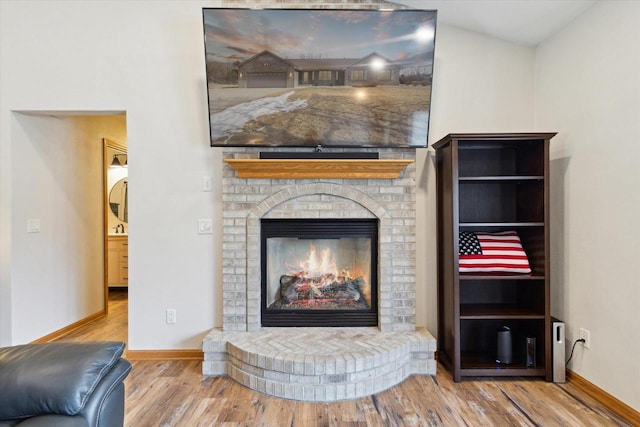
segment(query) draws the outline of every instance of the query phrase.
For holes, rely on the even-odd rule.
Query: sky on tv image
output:
[[[325,58],[363,57],[375,52],[393,61],[432,61],[433,52],[434,14],[428,11],[401,11],[307,10],[256,10],[234,9],[209,9],[204,11],[204,15],[208,60],[227,62],[243,61],[264,50],[271,51],[284,58],[320,57]]]

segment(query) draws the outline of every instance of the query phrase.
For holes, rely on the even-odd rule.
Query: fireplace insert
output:
[[[378,221],[374,219],[262,219],[261,226],[261,326],[378,326],[377,287]]]

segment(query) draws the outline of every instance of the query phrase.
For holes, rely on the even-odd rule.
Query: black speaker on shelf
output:
[[[526,339],[526,367],[530,368],[536,367],[536,337],[528,336]]]
[[[503,364],[508,365],[512,363],[512,337],[511,330],[508,326],[503,326],[498,329],[497,336],[497,357],[496,362]]]

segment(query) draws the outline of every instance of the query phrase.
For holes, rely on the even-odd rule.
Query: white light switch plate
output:
[[[198,234],[212,234],[213,230],[212,219],[199,219],[198,222]]]
[[[41,230],[41,220],[39,219],[28,219],[27,222],[27,232],[30,233],[39,233]]]
[[[175,309],[167,309],[166,312],[166,323],[169,324],[176,324],[177,322],[177,310]]]

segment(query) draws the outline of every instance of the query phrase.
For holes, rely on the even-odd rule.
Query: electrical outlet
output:
[[[173,324],[177,323],[177,313],[176,309],[167,309],[166,312],[166,323],[169,324]]]
[[[580,328],[580,334],[579,339],[584,339],[583,346],[588,349],[590,349],[590,344],[591,346],[590,339],[590,331],[583,328]]]

